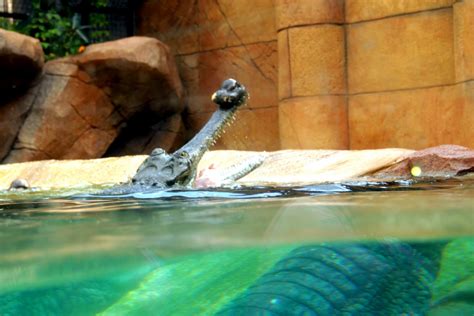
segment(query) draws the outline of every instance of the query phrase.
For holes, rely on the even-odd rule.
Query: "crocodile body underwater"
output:
[[[431,289],[439,267],[440,255],[445,242],[410,244],[398,241],[368,243],[315,244],[296,248],[278,262],[252,285],[220,311],[217,315],[427,315],[431,306]]]

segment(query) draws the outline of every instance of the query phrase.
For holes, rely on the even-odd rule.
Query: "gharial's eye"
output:
[[[180,157],[184,158],[188,158],[189,156],[189,154],[185,151],[183,151],[179,153]]]

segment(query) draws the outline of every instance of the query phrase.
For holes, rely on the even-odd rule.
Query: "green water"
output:
[[[251,289],[282,260],[303,246],[327,247],[332,248],[362,245],[405,244],[432,259],[434,268],[430,271],[429,296],[424,313],[431,315],[474,315],[474,183],[454,181],[444,184],[386,187],[376,186],[367,191],[365,186],[320,186],[288,191],[262,189],[242,192],[172,192],[116,199],[85,197],[48,199],[37,194],[26,200],[24,195],[0,195],[0,315],[212,315],[221,311],[237,315],[255,315],[249,312],[240,314],[228,309]],[[411,291],[403,282],[414,282],[422,277],[412,273],[413,279],[392,280],[383,284],[387,293]],[[358,315],[383,315],[398,314],[384,304],[379,311],[361,311]],[[279,314],[267,311],[256,315]],[[288,291],[288,296],[300,294]],[[300,313],[293,309],[295,315],[312,313]]]

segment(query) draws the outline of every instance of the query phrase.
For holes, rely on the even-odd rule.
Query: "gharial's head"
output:
[[[248,93],[245,87],[240,83],[234,79],[230,79],[224,80],[220,87],[212,96],[212,101],[217,104],[221,110],[227,110],[241,106],[245,104],[249,97]]]

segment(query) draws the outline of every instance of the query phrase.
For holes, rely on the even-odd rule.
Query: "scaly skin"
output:
[[[395,241],[393,242],[373,243],[321,244],[304,246],[294,250],[281,260],[268,272],[261,277],[250,287],[220,311],[217,315],[374,315],[424,315],[430,310],[431,287],[439,266],[440,252],[445,243],[437,242],[428,245],[418,244],[411,244]]]
[[[161,189],[191,187],[196,177],[196,173],[198,164],[205,152],[213,145],[224,129],[234,119],[234,115],[237,109],[245,105],[249,97],[245,87],[234,79],[227,79],[222,84],[220,88],[213,94],[212,99],[219,107],[206,124],[191,140],[182,147],[171,154],[160,148],[155,149],[139,168],[130,183],[117,186],[104,193],[111,194],[120,194],[147,191]],[[247,168],[249,172],[259,165],[255,164],[251,168]],[[239,174],[239,178],[246,174]]]

